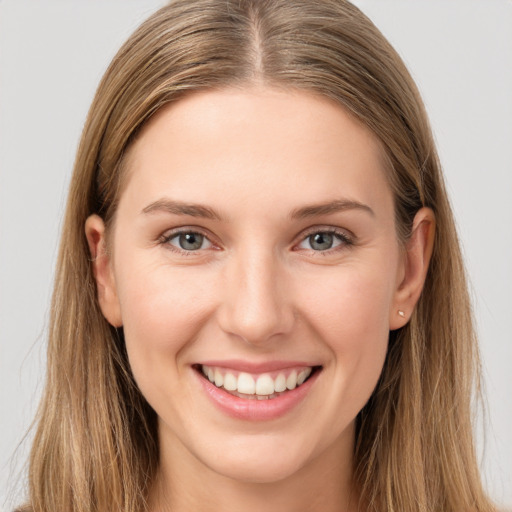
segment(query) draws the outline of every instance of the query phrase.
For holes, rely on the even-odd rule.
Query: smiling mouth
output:
[[[292,368],[285,369],[278,371],[257,374],[257,375],[245,372],[241,372],[221,367],[202,365],[194,365],[194,369],[204,378],[208,380],[217,387],[236,397],[251,400],[267,400],[276,398],[304,384],[315,373],[321,370],[321,366],[315,366]]]

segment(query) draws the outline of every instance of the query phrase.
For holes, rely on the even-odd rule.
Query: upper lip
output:
[[[243,360],[230,359],[228,360],[210,360],[198,362],[197,365],[202,365],[212,367],[217,367],[235,370],[235,371],[244,372],[255,374],[283,370],[290,368],[305,367],[311,367],[320,366],[319,364],[308,361],[286,360],[280,360],[260,362],[254,362]]]

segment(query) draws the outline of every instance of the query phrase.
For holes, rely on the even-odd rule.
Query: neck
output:
[[[150,511],[155,512],[187,512],[191,510],[199,510],[203,512],[238,512],[242,510],[246,512],[294,512],[301,510],[328,512],[353,512],[358,509],[358,497],[352,481],[352,464],[353,440],[348,447],[346,442],[342,442],[321,454],[290,476],[275,482],[252,482],[242,481],[217,473],[206,466],[186,449],[182,444],[167,443],[161,438],[161,460],[158,473],[150,499]]]

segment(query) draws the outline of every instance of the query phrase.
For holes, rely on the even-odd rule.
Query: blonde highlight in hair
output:
[[[126,355],[122,330],[111,327],[101,313],[84,228],[87,217],[96,212],[111,226],[126,176],[125,156],[143,126],[161,108],[194,91],[257,84],[308,91],[330,98],[360,120],[381,140],[389,163],[388,179],[394,195],[397,231],[401,240],[407,241],[415,214],[423,205],[432,208],[436,217],[436,240],[424,291],[408,325],[390,334],[388,355],[378,386],[357,419],[354,475],[362,497],[361,508],[369,511],[420,512],[494,511],[482,488],[473,443],[471,417],[471,393],[478,388],[478,357],[465,276],[457,235],[426,113],[417,90],[401,59],[373,24],[354,5],[342,0],[177,0],[164,7],[143,23],[118,52],[98,87],[79,146],[69,194],[58,260],[50,323],[47,382],[38,417],[39,422],[31,455],[29,475],[30,495],[26,509],[35,512],[144,511],[158,465],[157,419],[135,384]]]

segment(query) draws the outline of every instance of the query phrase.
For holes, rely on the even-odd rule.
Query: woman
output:
[[[470,419],[470,397],[477,366],[475,342],[457,238],[426,116],[416,89],[402,62],[375,27],[352,5],[345,2],[227,1],[175,1],[145,22],[118,53],[99,87],[80,144],[67,208],[52,309],[47,383],[31,458],[29,510],[459,510],[494,510],[482,489],[473,450]]]

